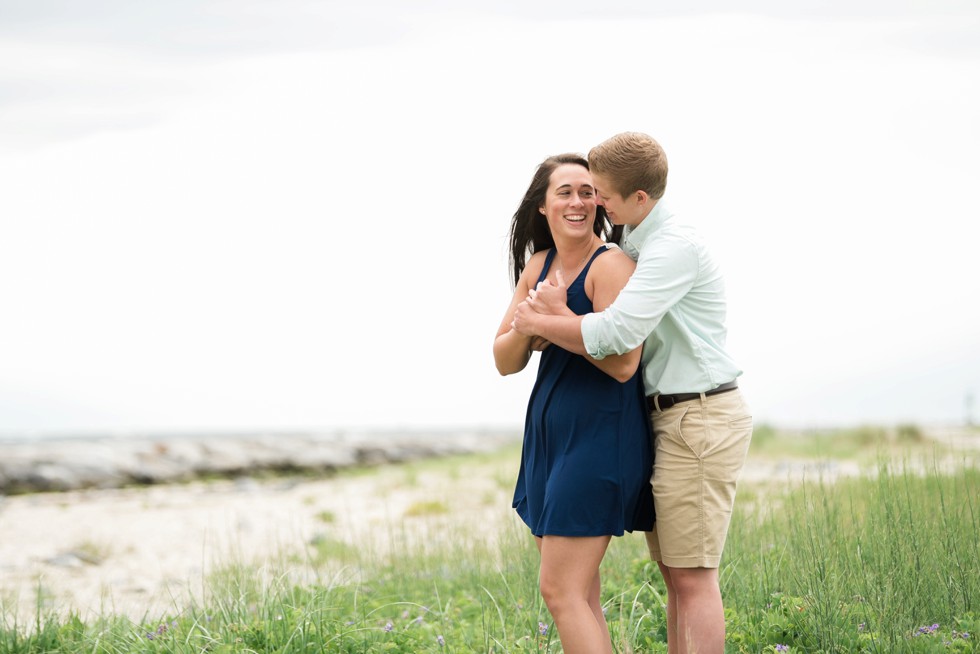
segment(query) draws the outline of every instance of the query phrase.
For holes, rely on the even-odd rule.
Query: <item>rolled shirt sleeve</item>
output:
[[[681,234],[664,234],[650,240],[639,252],[637,268],[614,302],[603,312],[585,315],[581,327],[585,349],[592,358],[599,360],[613,354],[623,354],[639,347],[661,322],[668,311],[688,293],[699,279],[699,247]]]

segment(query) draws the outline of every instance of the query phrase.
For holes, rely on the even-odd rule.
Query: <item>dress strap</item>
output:
[[[572,283],[578,279],[584,279],[594,260],[601,254],[609,249],[610,244],[602,244],[592,255],[588,262],[579,273],[576,278]],[[544,281],[557,253],[557,249],[553,247],[548,250],[542,270],[536,283]]]
[[[552,247],[547,253],[545,261],[541,272],[537,281],[538,284],[544,281],[556,255],[557,249]]]
[[[593,254],[586,265],[583,269],[579,274],[578,277],[583,279],[587,275],[590,268],[595,259],[601,254],[608,250],[610,246],[607,244],[602,244]]]

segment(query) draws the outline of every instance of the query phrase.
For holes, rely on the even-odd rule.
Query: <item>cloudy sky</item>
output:
[[[970,411],[980,421],[980,229],[980,5],[972,1],[898,2],[744,2],[615,2],[285,1],[0,0],[0,436],[70,432],[521,425],[534,370],[503,379],[494,370],[490,343],[511,295],[506,258],[507,224],[538,162],[549,154],[587,149],[619,131],[647,131],[664,145],[672,166],[665,203],[704,232],[725,267],[729,288],[731,349],[745,370],[742,382],[758,420],[792,427],[881,422],[962,423]]]

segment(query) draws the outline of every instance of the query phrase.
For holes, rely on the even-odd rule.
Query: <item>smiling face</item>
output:
[[[593,174],[597,204],[604,207],[608,219],[615,225],[638,225],[650,211],[655,203],[650,201],[649,196],[643,191],[637,191],[628,196],[624,197],[614,190],[610,180],[597,173]]]
[[[553,237],[557,239],[559,235],[582,236],[592,234],[596,213],[595,193],[590,172],[579,164],[562,164],[551,173],[544,204],[538,209],[546,218]]]

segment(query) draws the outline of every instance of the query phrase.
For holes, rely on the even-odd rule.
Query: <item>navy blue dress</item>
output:
[[[652,436],[641,377],[639,371],[627,383],[621,383],[603,372],[585,358],[552,344],[543,351],[527,411],[521,465],[512,504],[534,535],[586,536],[623,535],[624,531],[650,531],[653,525],[654,511],[650,481],[653,463]],[[567,290],[567,304],[578,316],[593,312],[593,306],[584,289],[586,275],[594,260],[607,249],[601,246]],[[554,249],[548,252],[539,282],[545,278],[556,254]]]

